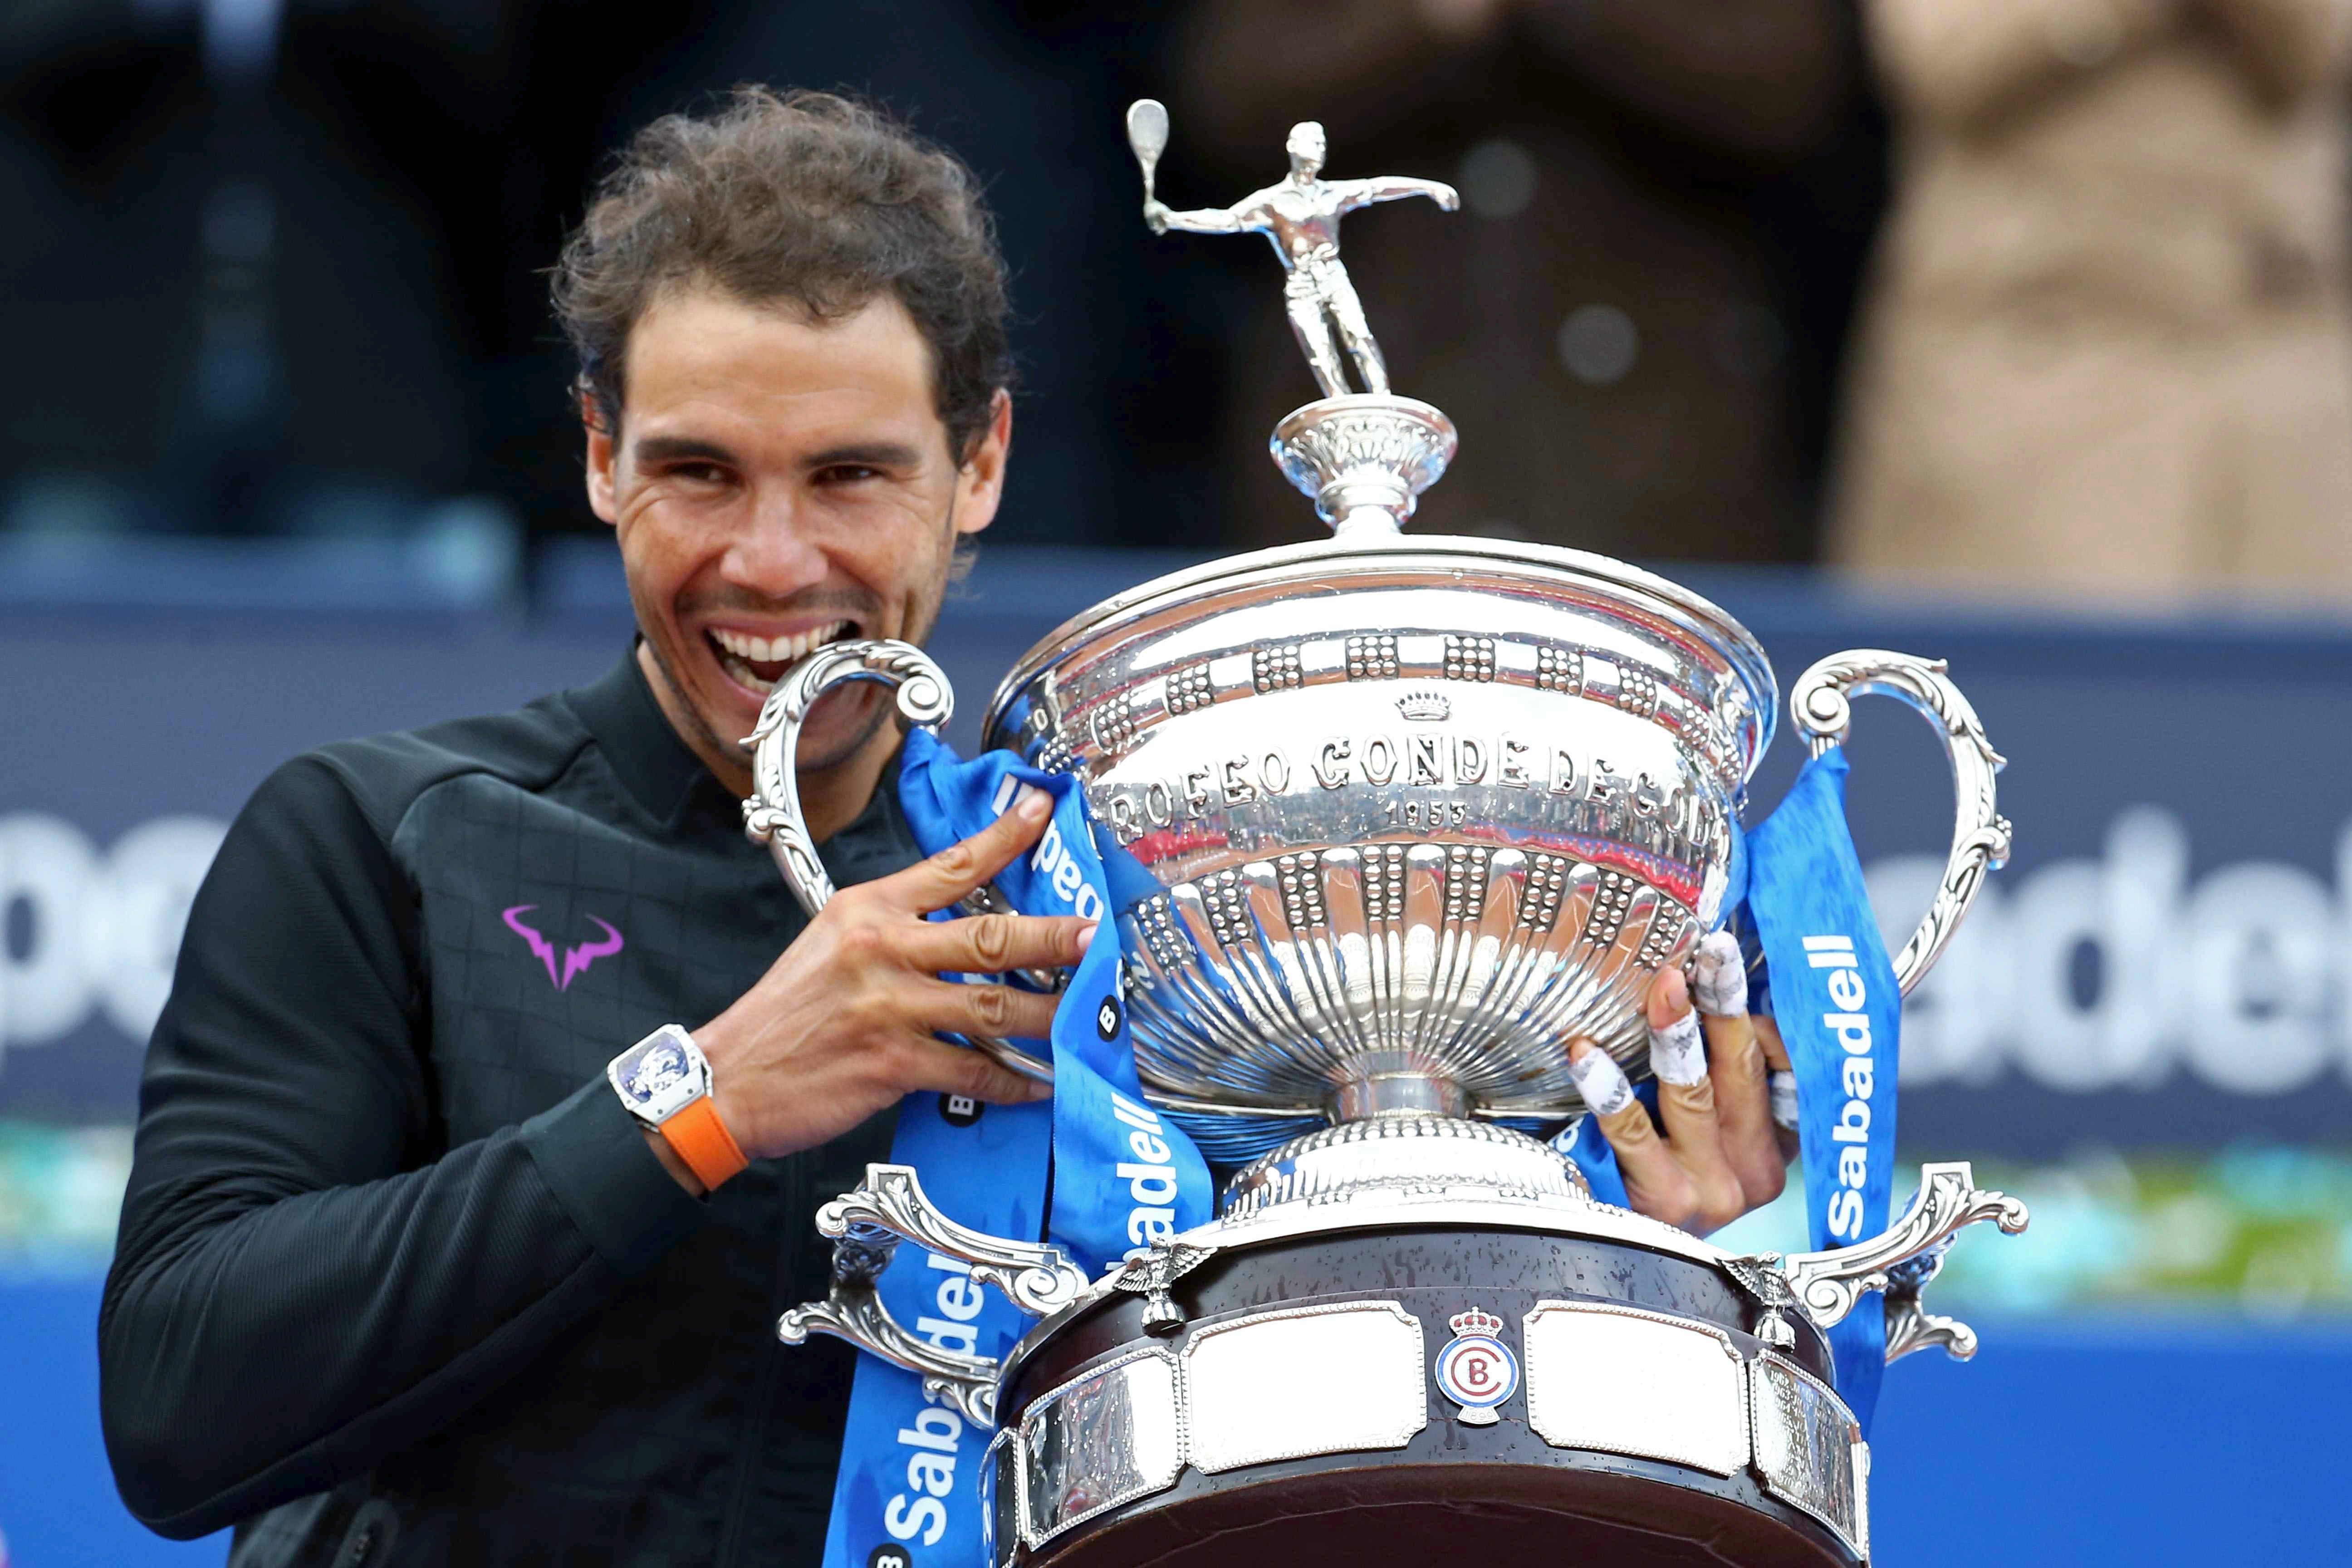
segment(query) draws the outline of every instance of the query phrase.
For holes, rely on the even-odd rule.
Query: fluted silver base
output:
[[[1548,1145],[1524,1134],[1486,1122],[1439,1116],[1398,1116],[1345,1122],[1296,1138],[1234,1173],[1227,1184],[1220,1207],[1226,1221],[1243,1220],[1285,1204],[1343,1204],[1361,1195],[1474,1192],[1483,1197],[1591,1200],[1590,1191],[1580,1173]]]
[[[1418,495],[1443,476],[1458,447],[1456,429],[1445,414],[1423,401],[1388,394],[1351,394],[1323,399],[1295,410],[1277,425],[1269,445],[1271,457],[1294,486],[1315,501],[1318,516],[1341,537],[1395,535],[1414,510]]]

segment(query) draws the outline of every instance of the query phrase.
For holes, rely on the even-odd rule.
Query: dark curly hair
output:
[[[580,360],[579,389],[605,429],[618,431],[625,385],[627,340],[632,328],[661,289],[680,285],[713,287],[748,303],[790,300],[819,321],[849,315],[886,290],[905,307],[931,350],[937,409],[959,462],[987,426],[996,391],[1010,384],[1006,269],[973,175],[951,153],[924,141],[875,107],[831,93],[740,86],[709,118],[668,114],[640,132],[604,179],[553,272],[553,306]]]

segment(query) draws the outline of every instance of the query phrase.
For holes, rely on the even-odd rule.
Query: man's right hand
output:
[[[935,1037],[940,1032],[1045,1038],[1059,998],[993,984],[961,984],[939,978],[943,973],[990,973],[1076,964],[1093,938],[1095,922],[1076,918],[991,914],[934,922],[924,918],[976,890],[1037,840],[1051,813],[1051,796],[1026,785],[1010,809],[983,830],[900,873],[840,890],[748,994],[693,1036],[711,1066],[715,1108],[747,1156],[777,1157],[817,1145],[848,1131],[912,1091],[936,1091],[1003,1104],[1047,1098],[1052,1088],[1011,1072],[977,1050],[952,1046]]]

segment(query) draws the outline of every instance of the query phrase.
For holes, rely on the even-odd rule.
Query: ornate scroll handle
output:
[[[937,1209],[924,1194],[913,1167],[874,1163],[861,1185],[820,1207],[816,1227],[836,1241],[828,1299],[789,1310],[778,1320],[777,1337],[787,1345],[803,1344],[811,1332],[828,1333],[923,1377],[926,1393],[952,1400],[966,1417],[983,1427],[992,1426],[1000,1363],[996,1358],[961,1354],[908,1333],[890,1316],[875,1286],[903,1239],[969,1265],[973,1279],[995,1286],[1023,1311],[1042,1317],[1070,1304],[1087,1288],[1087,1276],[1055,1247],[1004,1239],[960,1225]]]
[[[2011,847],[2011,823],[1997,811],[1994,776],[2006,761],[1990,747],[1981,724],[1961,691],[1946,676],[1946,663],[1882,649],[1855,649],[1830,656],[1807,669],[1791,689],[1790,711],[1815,757],[1843,742],[1851,726],[1851,697],[1878,693],[1895,697],[1929,719],[1944,739],[1956,788],[1956,823],[1950,853],[1938,890],[1923,921],[1892,963],[1899,988],[1906,996],[1936,963],[1968,911],[1988,870],[2004,865]]]
[[[753,795],[742,805],[747,837],[768,846],[792,892],[813,918],[836,892],[807,830],[800,799],[794,762],[801,728],[817,700],[835,687],[854,681],[875,681],[895,687],[900,714],[909,725],[937,732],[953,713],[953,691],[942,670],[914,645],[888,639],[853,639],[826,645],[792,667],[769,696],[753,733],[744,742],[753,749]]]
[[[936,732],[951,716],[954,697],[946,675],[922,650],[908,643],[888,639],[852,639],[824,646],[793,667],[771,693],[749,743],[753,749],[753,795],[741,805],[747,837],[768,846],[792,893],[813,918],[837,891],[808,832],[800,802],[794,762],[801,730],[816,700],[837,685],[870,680],[896,687],[898,711],[908,725]],[[1053,1081],[1052,1065],[1004,1039],[973,1036],[972,1044],[1011,1069],[1040,1081]],[[985,887],[962,902],[970,913],[990,912],[1006,907]],[[1048,991],[1059,987],[1060,974],[1024,973]]]
[[[895,1250],[896,1237],[877,1247],[845,1239],[836,1244],[831,1286],[827,1298],[789,1310],[778,1319],[777,1336],[785,1346],[802,1346],[812,1333],[829,1334],[922,1377],[926,1395],[952,1403],[965,1418],[983,1429],[993,1426],[999,1363],[993,1358],[963,1355],[909,1334],[892,1319],[875,1289],[875,1281]]]
[[[1925,1312],[1918,1293],[1933,1275],[1953,1234],[1969,1225],[1990,1218],[2008,1235],[2024,1231],[2030,1216],[2022,1201],[2000,1192],[1976,1189],[1969,1162],[1923,1164],[1920,1187],[1904,1215],[1883,1234],[1848,1247],[1790,1256],[1778,1265],[1795,1303],[1818,1327],[1829,1328],[1843,1319],[1866,1291],[1887,1291],[1888,1360],[1932,1343],[1943,1343],[1961,1357],[1973,1352],[1976,1336],[1965,1325]],[[1765,1261],[1759,1258],[1737,1260],[1746,1266]]]
[[[1885,1319],[1885,1356],[1889,1363],[1913,1352],[1940,1344],[1953,1360],[1971,1360],[1979,1345],[1975,1330],[1956,1319],[1927,1310],[1922,1299],[1925,1287],[1939,1271],[1952,1238],[1948,1237],[1916,1258],[1890,1268],[1884,1303]]]

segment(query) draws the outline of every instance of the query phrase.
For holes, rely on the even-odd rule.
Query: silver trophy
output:
[[[916,1372],[996,1436],[994,1562],[1066,1564],[1434,1557],[1461,1549],[1650,1553],[1642,1562],[1853,1563],[1868,1558],[1867,1449],[1837,1392],[1823,1332],[1869,1291],[1885,1291],[1889,1359],[1934,1343],[1966,1356],[1975,1336],[1920,1300],[1954,1231],[1980,1218],[2023,1229],[2023,1205],[1973,1186],[1967,1165],[1927,1165],[1909,1211],[1880,1238],[1828,1254],[1737,1257],[1670,1226],[1592,1200],[1577,1171],[1538,1137],[1581,1114],[1566,1045],[1582,1036],[1642,1071],[1646,987],[1722,921],[1744,787],[1770,741],[1780,694],[1757,640],[1721,609],[1660,576],[1576,550],[1401,531],[1456,444],[1438,410],[1394,393],[1337,254],[1338,216],[1370,202],[1452,190],[1408,179],[1325,182],[1320,127],[1293,130],[1290,177],[1225,209],[1177,213],[1150,194],[1168,117],[1148,100],[1128,115],[1154,229],[1267,233],[1287,268],[1290,317],[1325,394],[1277,425],[1272,454],[1333,530],[1329,539],[1234,557],[1146,584],[1069,620],[1022,658],[989,707],[986,742],[1082,779],[1092,816],[1154,889],[1117,910],[1139,1070],[1149,1101],[1233,1173],[1216,1220],[1090,1282],[1054,1247],[972,1233],[928,1202],[911,1168],[881,1164],[818,1216],[838,1247],[831,1297],[783,1315],[785,1342],[829,1332]],[[2010,838],[1993,793],[2000,758],[1940,662],[1861,649],[1820,661],[1797,680],[1790,710],[1816,754],[1844,741],[1853,695],[1885,692],[1925,714],[1946,742],[1958,799],[1950,858],[1933,907],[1895,963],[1906,993],[1936,960]],[[831,645],[788,673],[761,715],[747,824],[812,911],[832,892],[800,817],[792,760],[810,706],[845,680],[894,684],[907,722],[937,728],[952,701],[945,676],[909,644]],[[900,1238],[967,1263],[1042,1321],[1002,1363],[944,1350],[889,1320],[872,1286]],[[981,1045],[1035,1078],[1052,1067],[1010,1041]]]

